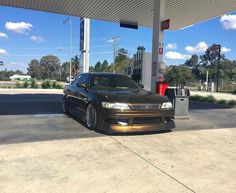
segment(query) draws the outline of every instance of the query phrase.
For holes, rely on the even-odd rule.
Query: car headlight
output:
[[[172,109],[172,103],[170,102],[164,102],[163,104],[162,102],[161,109]]]
[[[116,103],[102,102],[102,107],[104,108],[113,109],[126,110],[130,109],[130,106],[126,103]]]

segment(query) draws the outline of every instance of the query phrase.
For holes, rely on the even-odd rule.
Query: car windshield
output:
[[[102,74],[100,75],[92,75],[90,79],[90,87],[91,89],[102,90],[130,90],[139,89],[138,85],[131,79],[129,77],[121,75],[111,74]]]

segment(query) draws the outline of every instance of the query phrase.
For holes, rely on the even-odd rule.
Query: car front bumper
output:
[[[159,131],[170,130],[174,128],[175,128],[175,123],[173,120],[174,115],[174,111],[172,110],[136,110],[120,111],[104,109],[100,114],[98,127],[97,129],[107,133],[119,133],[123,132],[127,133],[140,132],[144,132]]]

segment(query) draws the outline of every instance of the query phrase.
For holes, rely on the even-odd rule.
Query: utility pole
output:
[[[218,59],[217,72],[217,79],[216,92],[219,92],[218,88],[219,86],[219,70],[220,66],[221,52],[221,45],[217,45],[218,47]]]
[[[112,41],[113,55],[113,65],[115,65],[116,53],[116,47],[118,44],[119,37],[118,36],[114,36],[113,38],[112,36]],[[114,68],[113,71],[114,73]]]
[[[63,23],[64,23],[64,24],[68,22],[69,20],[69,51],[70,63],[69,72],[70,70],[69,75],[69,81],[71,85],[71,75],[72,63],[71,58],[72,58],[71,54],[72,42],[72,25],[71,18],[66,19]]]
[[[62,73],[62,57],[59,56],[61,64],[60,62],[60,79],[61,81]],[[62,50],[61,46],[60,48],[59,46],[58,51],[61,52]]]
[[[206,80],[206,91],[208,91],[208,71],[207,69]]]

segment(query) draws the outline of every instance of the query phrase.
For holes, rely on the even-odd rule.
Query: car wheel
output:
[[[63,112],[67,115],[69,115],[69,110],[68,103],[66,97],[64,97],[63,100]]]
[[[89,103],[86,110],[86,124],[89,129],[94,130],[96,129],[97,125],[97,113],[96,109],[92,103]]]

